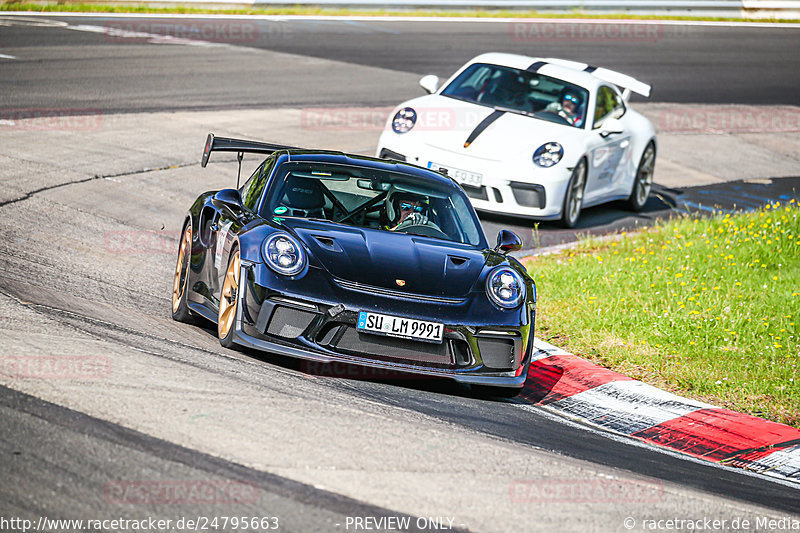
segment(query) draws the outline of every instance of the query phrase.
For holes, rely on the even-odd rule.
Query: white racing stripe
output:
[[[537,351],[532,356],[531,363],[551,356],[560,355],[571,355],[570,353],[558,347],[548,343],[538,338],[534,338],[534,346]]]
[[[85,32],[105,34],[112,39],[145,39],[152,44],[171,44],[195,46],[228,46],[223,43],[217,43],[196,39],[191,39],[151,33],[139,31],[132,31],[114,28],[110,26],[100,26],[79,24],[66,26],[66,29]]]
[[[791,479],[800,480],[800,444],[783,450],[776,450],[765,457],[749,464],[746,469],[766,474],[773,475],[777,475]]]
[[[563,424],[578,431],[585,431],[625,445],[657,452],[666,455],[686,461],[706,466],[710,466],[756,479],[764,479],[762,472],[727,465],[723,463],[710,462],[672,449],[654,445],[648,442],[630,438],[626,435],[610,432],[596,426],[565,417],[563,413],[554,411],[548,406],[543,406],[520,403],[515,406],[551,421]],[[800,478],[787,478],[776,475],[765,479],[772,482],[794,489],[800,488]]]
[[[683,398],[638,381],[619,381],[605,384],[552,403],[548,407],[566,414],[616,432],[629,435],[704,408],[714,408],[709,404]]]

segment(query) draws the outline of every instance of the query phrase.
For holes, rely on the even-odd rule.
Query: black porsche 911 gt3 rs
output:
[[[331,151],[309,150],[209,135],[201,163],[205,167],[212,151],[237,152],[240,165],[243,153],[269,154],[242,187],[202,193],[189,209],[183,227],[173,285],[173,319],[189,322],[194,314],[216,322],[222,346],[239,345],[319,362],[341,362],[449,378],[466,383],[498,387],[497,392],[514,395],[524,384],[533,348],[536,286],[520,262],[506,254],[521,247],[521,241],[513,232],[501,231],[495,248],[490,250],[478,219],[465,193],[452,178],[417,166]]]

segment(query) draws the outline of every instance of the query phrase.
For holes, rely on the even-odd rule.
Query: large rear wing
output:
[[[623,89],[623,96],[627,100],[632,92],[649,98],[651,91],[651,86],[632,77],[612,70],[600,67],[596,67],[583,63],[554,58],[544,58],[544,62],[560,65],[569,68],[585,71],[602,80],[615,85]]]
[[[223,152],[236,152],[240,154],[247,153],[258,153],[268,155],[280,150],[295,149],[300,148],[276,144],[239,139],[219,137],[215,137],[213,133],[209,133],[204,149],[201,161],[201,166],[206,168],[211,153],[216,151]],[[241,162],[241,154],[239,159]]]

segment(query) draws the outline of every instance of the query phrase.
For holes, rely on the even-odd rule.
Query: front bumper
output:
[[[475,208],[480,211],[506,214],[540,220],[552,220],[560,218],[566,189],[570,176],[570,172],[563,163],[548,169],[536,167],[531,161],[527,161],[523,171],[522,166],[475,157],[470,157],[427,145],[421,146],[411,142],[398,142],[397,137],[384,133],[379,144],[377,153],[378,157],[394,158],[428,168],[430,161],[448,167],[480,173],[483,177],[482,187],[477,188],[461,184]]]
[[[470,299],[441,299],[399,294],[376,294],[350,283],[332,280],[318,269],[312,269],[301,279],[290,282],[274,274],[263,264],[249,264],[242,267],[241,277],[243,281],[234,333],[234,342],[244,346],[320,363],[345,363],[399,372],[453,379],[463,383],[504,387],[522,387],[525,381],[533,344],[535,306],[524,304],[515,313],[501,312],[496,324],[486,325],[464,318],[477,315]],[[445,323],[444,341],[436,344],[358,332],[355,327],[358,314],[361,309]]]

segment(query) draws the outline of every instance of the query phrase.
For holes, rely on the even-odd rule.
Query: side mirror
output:
[[[616,118],[612,117],[607,117],[603,122],[600,131],[600,137],[606,138],[611,135],[621,134],[625,131],[620,120]]]
[[[234,189],[224,189],[217,192],[212,199],[212,203],[216,208],[226,210],[234,217],[238,219],[242,216],[243,206],[241,196],[238,190]]]
[[[438,76],[434,75],[426,75],[420,79],[419,85],[428,93],[431,94],[435,93],[438,88],[439,82]]]
[[[517,251],[521,249],[523,243],[518,235],[511,231],[503,229],[499,232],[497,238],[497,244],[494,250],[504,255],[514,251]]]

